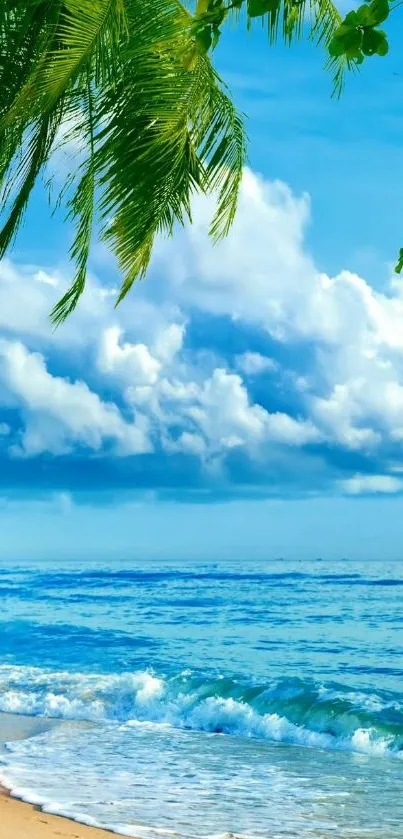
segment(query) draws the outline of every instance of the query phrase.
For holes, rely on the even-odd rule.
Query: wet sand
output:
[[[88,827],[62,817],[50,815],[31,805],[13,798],[9,794],[4,788],[0,788],[0,831],[1,839],[112,839],[116,834],[93,827]]]

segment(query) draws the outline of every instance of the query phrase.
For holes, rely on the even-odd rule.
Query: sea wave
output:
[[[57,672],[37,668],[2,665],[0,669],[0,711],[62,719],[113,722],[130,726],[145,722],[166,724],[178,728],[258,738],[326,749],[339,749],[378,755],[403,757],[403,707],[395,695],[386,692],[370,693],[352,690],[337,684],[324,685],[313,681],[290,678],[266,684],[245,684],[226,677],[203,678],[186,671],[168,679],[146,671],[115,675]]]

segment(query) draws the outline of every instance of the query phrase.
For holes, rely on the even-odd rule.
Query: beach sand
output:
[[[112,839],[116,834],[92,827],[88,827],[62,817],[50,815],[29,804],[10,797],[7,790],[0,788],[0,833],[1,839]]]

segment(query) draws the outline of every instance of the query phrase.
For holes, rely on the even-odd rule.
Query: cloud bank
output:
[[[349,495],[402,492],[400,472],[403,441],[403,283],[394,279],[386,290],[375,290],[362,278],[345,269],[333,278],[318,270],[304,243],[311,212],[308,196],[297,197],[283,183],[271,183],[246,170],[237,218],[229,239],[214,248],[206,237],[211,208],[206,200],[196,202],[194,226],[159,244],[150,275],[118,310],[113,309],[114,289],[104,284],[99,259],[81,306],[59,331],[52,333],[47,314],[69,280],[59,271],[4,260],[0,266],[0,444],[3,487],[32,479],[33,463],[41,463],[37,480],[55,481],[59,487],[91,481],[103,489],[116,486],[199,493],[204,496],[335,492]]]

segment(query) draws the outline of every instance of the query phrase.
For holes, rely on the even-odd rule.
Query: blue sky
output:
[[[331,81],[323,71],[323,54],[306,43],[292,50],[269,47],[263,32],[227,31],[215,58],[241,109],[247,113],[251,152],[236,223],[228,241],[213,249],[205,237],[212,204],[196,201],[195,226],[158,245],[149,277],[116,312],[112,301],[119,278],[112,258],[101,245],[93,249],[89,287],[81,306],[65,326],[53,333],[47,315],[71,276],[67,255],[71,232],[60,217],[50,219],[46,197],[37,191],[14,250],[0,266],[0,555],[24,559],[28,555],[179,556],[341,556],[396,556],[403,485],[403,282],[393,275],[392,266],[403,237],[400,209],[403,184],[401,157],[403,75],[398,69],[400,26],[398,15],[389,58],[368,60],[359,76],[350,78],[341,101],[330,99]],[[58,180],[68,172],[68,160],[58,160]]]

